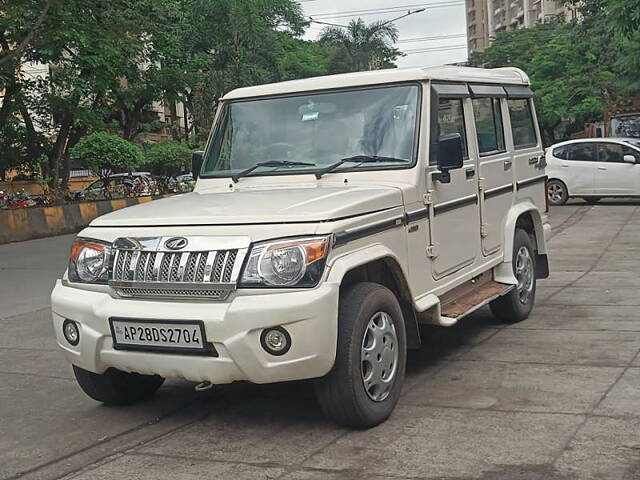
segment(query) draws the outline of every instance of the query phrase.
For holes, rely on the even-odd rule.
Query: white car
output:
[[[528,76],[514,68],[490,70],[448,66],[353,73],[243,88],[229,92],[221,101],[206,152],[194,155],[194,176],[199,176],[194,192],[123,209],[95,219],[74,242],[68,269],[52,291],[53,324],[58,344],[73,367],[78,384],[95,400],[112,404],[132,403],[153,395],[166,377],[201,382],[197,389],[238,381],[261,383],[314,379],[318,403],[328,418],[345,425],[368,428],[387,419],[398,401],[404,380],[407,349],[420,347],[420,324],[451,325],[486,303],[497,318],[510,323],[526,320],[535,303],[536,279],[548,277],[544,158]]]
[[[549,202],[554,205],[562,205],[570,198],[579,197],[590,203],[597,203],[602,197],[640,197],[640,138],[590,138],[559,143],[547,149],[546,155],[548,182],[547,186]]]

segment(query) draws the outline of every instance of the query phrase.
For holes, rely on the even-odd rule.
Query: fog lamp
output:
[[[261,334],[261,345],[269,354],[277,356],[283,355],[289,351],[291,344],[291,338],[288,332],[283,327],[272,327],[274,328],[265,329]]]
[[[63,329],[63,334],[68,343],[74,346],[78,345],[79,341],[79,337],[80,333],[77,324],[73,321],[68,319],[64,321],[62,329]]]

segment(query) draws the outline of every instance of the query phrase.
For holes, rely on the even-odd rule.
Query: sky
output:
[[[367,23],[378,20],[389,20],[404,14],[409,10],[428,8],[423,12],[412,15],[395,22],[400,34],[400,40],[396,46],[409,55],[397,60],[398,67],[425,67],[467,61],[466,38],[465,4],[463,0],[298,0],[307,15],[327,23],[346,24],[360,15]],[[322,25],[312,24],[305,37],[315,40],[322,29]]]

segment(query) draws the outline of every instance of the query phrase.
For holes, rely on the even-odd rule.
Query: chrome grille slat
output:
[[[222,281],[226,283],[231,280],[231,276],[237,253],[237,251],[230,250],[227,253],[224,264],[223,275]]]
[[[111,265],[110,284],[116,293],[122,297],[185,298],[219,300],[226,298],[231,291],[235,290],[243,261],[248,251],[249,241],[248,237],[187,237],[189,246],[175,251],[166,247],[165,243],[174,237],[147,237],[143,238],[123,238],[115,240],[113,250],[113,261]],[[237,248],[232,246],[237,241]]]

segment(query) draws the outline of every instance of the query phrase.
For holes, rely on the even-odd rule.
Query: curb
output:
[[[151,196],[88,202],[48,207],[35,207],[6,210],[0,210],[0,244],[2,244],[77,232],[86,226],[97,217],[123,208],[167,197],[172,195],[160,195],[158,196]]]

